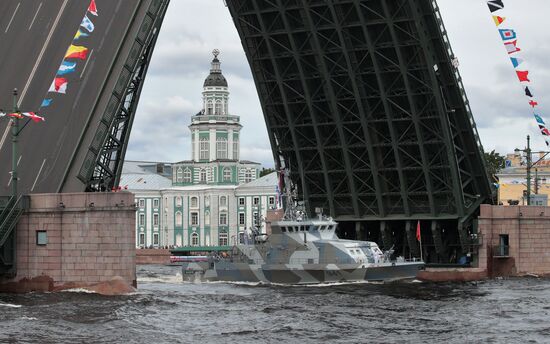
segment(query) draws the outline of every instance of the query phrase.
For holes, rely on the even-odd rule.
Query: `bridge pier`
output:
[[[0,292],[54,291],[72,288],[86,288],[100,293],[113,294],[130,292],[136,284],[135,259],[135,213],[134,194],[126,192],[115,193],[89,193],[43,194],[30,195],[30,207],[21,215],[15,231],[15,276],[12,274],[0,276]]]

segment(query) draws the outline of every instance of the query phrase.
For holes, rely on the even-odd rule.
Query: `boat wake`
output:
[[[4,303],[0,303],[0,307],[15,308],[19,308],[23,307],[21,305],[9,304]]]

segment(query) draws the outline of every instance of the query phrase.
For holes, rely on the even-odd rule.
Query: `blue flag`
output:
[[[94,25],[90,19],[86,15],[83,19],[80,25],[82,27],[86,29],[90,33],[94,31]]]
[[[544,125],[545,125],[545,123],[543,119],[537,114],[534,114],[535,120],[536,118],[537,123]]]
[[[57,73],[57,75],[61,76],[67,74],[74,72],[76,68],[77,62],[63,61]]]
[[[51,104],[52,100],[51,98],[48,98],[44,99],[41,105],[41,107],[47,107]]]
[[[512,63],[515,69],[516,68],[524,61],[524,60],[520,58],[514,58],[512,57],[510,58]]]
[[[501,36],[502,40],[506,41],[509,40],[516,39],[517,36],[515,31],[510,29],[499,29],[499,32]]]

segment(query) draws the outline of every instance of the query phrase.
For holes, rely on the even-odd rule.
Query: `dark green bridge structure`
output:
[[[300,194],[310,212],[319,207],[341,222],[344,235],[377,241],[387,249],[394,245],[399,253],[419,255],[415,234],[418,220],[421,224],[425,254],[430,262],[454,262],[455,258],[476,248],[476,218],[480,204],[492,202],[492,190],[484,165],[482,146],[436,1],[431,0],[226,0],[252,70],[263,111],[276,164],[290,167],[293,179],[298,182]]]
[[[492,192],[482,157],[482,149],[471,112],[435,0],[226,0],[251,67],[260,98],[276,165],[290,167],[302,199],[311,213],[319,207],[342,223],[342,235],[377,241],[385,248],[393,246],[399,253],[416,256],[420,254],[415,235],[416,223],[420,220],[425,255],[430,262],[450,263],[464,253],[475,251],[476,218],[480,204],[492,202]],[[87,63],[78,65],[79,79],[47,109],[47,122],[28,125],[21,120],[20,148],[12,160],[8,119],[0,119],[0,276],[15,272],[15,226],[28,201],[22,195],[37,193],[109,191],[118,185],[130,133],[143,84],[169,0],[96,0],[100,16],[92,18],[96,28],[85,43],[90,52]],[[10,112],[12,105],[12,90],[18,88],[17,107],[23,111],[34,111],[39,108],[90,1],[51,0],[41,3],[31,0],[0,2],[0,46],[6,47],[0,55],[0,108]],[[11,195],[11,160],[18,163],[18,195]]]

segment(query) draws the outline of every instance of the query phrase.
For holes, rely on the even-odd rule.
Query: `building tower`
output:
[[[207,184],[231,184],[236,185],[257,179],[259,164],[246,161],[239,161],[240,143],[240,131],[242,127],[239,116],[229,114],[229,92],[227,80],[222,73],[220,60],[218,58],[220,51],[216,49],[212,51],[213,57],[209,74],[204,81],[202,95],[202,110],[192,117],[189,127],[191,134],[191,160],[181,162],[175,165],[173,180],[174,185]]]

